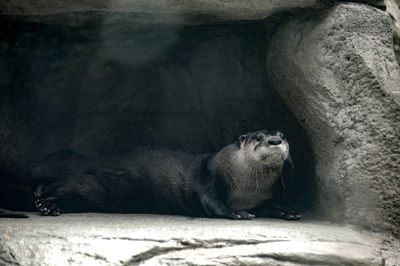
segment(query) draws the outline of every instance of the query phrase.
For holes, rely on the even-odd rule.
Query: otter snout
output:
[[[278,131],[272,130],[262,130],[255,132],[251,132],[240,136],[238,146],[244,153],[249,158],[264,164],[270,164],[281,163],[288,158],[289,154],[289,145],[286,139],[282,133]]]
[[[282,139],[277,137],[273,137],[271,138],[267,141],[269,145],[280,145],[282,143]]]

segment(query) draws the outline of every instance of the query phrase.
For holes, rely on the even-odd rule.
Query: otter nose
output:
[[[268,144],[271,145],[280,145],[282,143],[282,139],[280,138],[271,138],[268,140]]]

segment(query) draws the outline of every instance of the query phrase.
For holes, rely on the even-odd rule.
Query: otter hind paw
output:
[[[60,211],[59,208],[56,203],[50,201],[46,199],[42,199],[38,198],[35,201],[35,205],[37,210],[42,214],[40,215],[49,216],[58,216],[60,215]]]
[[[57,199],[54,197],[41,198],[41,190],[39,187],[35,192],[34,194],[36,199],[35,200],[35,206],[37,210],[41,215],[48,216],[59,216],[60,212],[59,208],[55,202],[53,202]]]

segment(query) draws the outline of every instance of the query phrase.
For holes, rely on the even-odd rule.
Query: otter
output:
[[[228,145],[214,154],[194,154],[164,149],[153,150],[149,149],[139,149],[129,155],[92,159],[73,152],[64,150],[50,155],[33,167],[31,181],[36,199],[36,208],[43,215],[56,216],[61,213],[76,212],[152,213],[185,215],[201,217],[210,217],[234,219],[251,219],[255,217],[276,217],[295,221],[301,217],[297,212],[283,210],[270,204],[274,189],[285,162],[290,161],[289,144],[282,132],[274,130],[260,130],[239,136],[236,142]]]

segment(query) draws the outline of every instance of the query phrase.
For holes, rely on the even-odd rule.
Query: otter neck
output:
[[[211,166],[212,169],[221,173],[225,176],[229,176],[237,187],[243,186],[243,184],[247,184],[251,186],[255,182],[251,182],[252,180],[258,182],[259,187],[257,189],[269,190],[275,182],[281,172],[284,161],[267,164],[253,159],[249,156],[246,153],[243,149],[239,149],[234,145],[229,145],[216,154]]]
[[[232,169],[232,178],[236,181],[240,182],[247,178],[254,180],[260,179],[260,181],[264,181],[265,185],[272,185],[276,180],[280,173],[283,166],[283,161],[281,162],[268,163],[268,164],[253,159],[246,155],[244,151],[240,149],[235,153],[233,155],[231,159]]]

